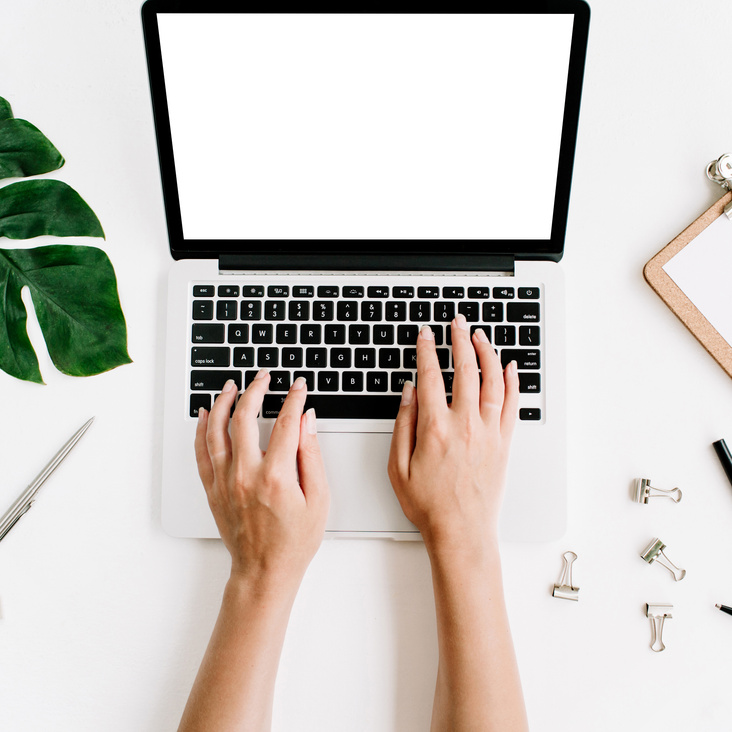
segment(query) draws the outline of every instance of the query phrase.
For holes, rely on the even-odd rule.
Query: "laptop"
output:
[[[218,537],[197,472],[192,448],[198,410],[209,407],[229,377],[243,390],[260,368],[268,368],[273,378],[259,418],[263,450],[289,385],[300,375],[306,378],[332,495],[327,537],[420,539],[394,497],[386,469],[392,429],[404,380],[416,378],[415,336],[424,323],[433,327],[448,400],[453,380],[449,322],[462,312],[472,328],[484,328],[504,364],[517,360],[521,395],[500,529],[503,540],[543,541],[563,535],[566,510],[566,436],[564,289],[561,269],[590,10],[581,0],[487,3],[477,12],[471,6],[400,3],[344,11],[316,5],[313,10],[242,12],[240,3],[211,0],[147,0],[142,14],[172,265],[168,283],[161,522],[166,532],[177,537]]]

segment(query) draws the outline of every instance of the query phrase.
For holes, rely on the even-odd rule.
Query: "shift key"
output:
[[[191,390],[198,391],[213,391],[220,392],[228,379],[234,380],[237,386],[237,390],[241,390],[242,384],[242,372],[239,370],[195,370],[191,372],[191,378],[190,382]]]

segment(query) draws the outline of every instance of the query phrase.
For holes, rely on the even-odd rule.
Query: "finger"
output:
[[[232,425],[231,429],[234,459],[239,463],[243,462],[247,465],[254,466],[262,459],[262,452],[259,446],[259,425],[257,421],[257,417],[261,410],[264,397],[270,382],[269,373],[262,368],[256,375],[239,399],[236,409],[232,418]]]
[[[492,345],[489,341],[483,329],[477,329],[473,337],[480,364],[482,376],[482,383],[480,389],[480,409],[481,415],[485,420],[491,417],[499,418],[504,399],[505,385],[500,360]]]
[[[228,466],[231,456],[231,443],[228,431],[229,416],[237,393],[236,383],[232,380],[228,380],[224,385],[221,393],[215,400],[208,418],[206,437],[207,446],[214,472],[224,469]]]
[[[417,357],[417,384],[416,388],[421,414],[428,417],[438,414],[442,411],[447,409],[447,405],[444,382],[436,353],[434,334],[429,326],[424,325],[418,336],[416,345]]]
[[[301,418],[298,450],[297,456],[300,485],[308,505],[320,505],[327,512],[327,506],[329,502],[329,491],[325,469],[317,437],[317,427],[315,410],[311,408]]]
[[[298,377],[291,387],[279,413],[271,434],[266,454],[266,459],[271,460],[273,465],[279,462],[291,461],[294,467],[300,438],[300,424],[307,395],[306,380],[302,377]]]
[[[480,382],[476,352],[470,337],[469,326],[463,314],[458,314],[451,324],[452,332],[452,343],[454,366],[452,409],[465,410],[479,407]]]
[[[208,414],[207,410],[201,408],[199,411],[194,443],[195,453],[200,478],[207,491],[212,484],[213,480],[213,469],[206,442],[206,434],[208,419]]]
[[[518,409],[519,397],[519,380],[516,361],[511,361],[507,366],[504,373],[505,389],[505,393],[500,423],[501,432],[506,440],[510,440],[515,426]]]
[[[388,464],[388,473],[393,484],[395,478],[408,480],[410,464],[416,441],[417,406],[416,399],[416,392],[411,380],[404,383],[399,411],[395,421],[391,443]]]

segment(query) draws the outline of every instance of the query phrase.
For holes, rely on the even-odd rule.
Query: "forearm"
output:
[[[245,730],[255,732],[270,729],[274,688],[278,665],[290,613],[297,587],[283,586],[268,582],[232,577],[226,586],[218,619],[184,712],[178,732],[223,732]]]
[[[468,557],[458,551],[443,552],[428,545],[432,566],[438,632],[439,664],[432,723],[432,732],[459,732],[466,730],[516,732],[528,729],[521,687],[504,599],[499,551],[496,542]]]

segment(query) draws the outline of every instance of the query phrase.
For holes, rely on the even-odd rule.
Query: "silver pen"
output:
[[[33,481],[21,494],[0,519],[0,542],[17,522],[30,508],[34,503],[36,495],[43,484],[67,456],[94,421],[93,417],[78,430],[58,452]]]

